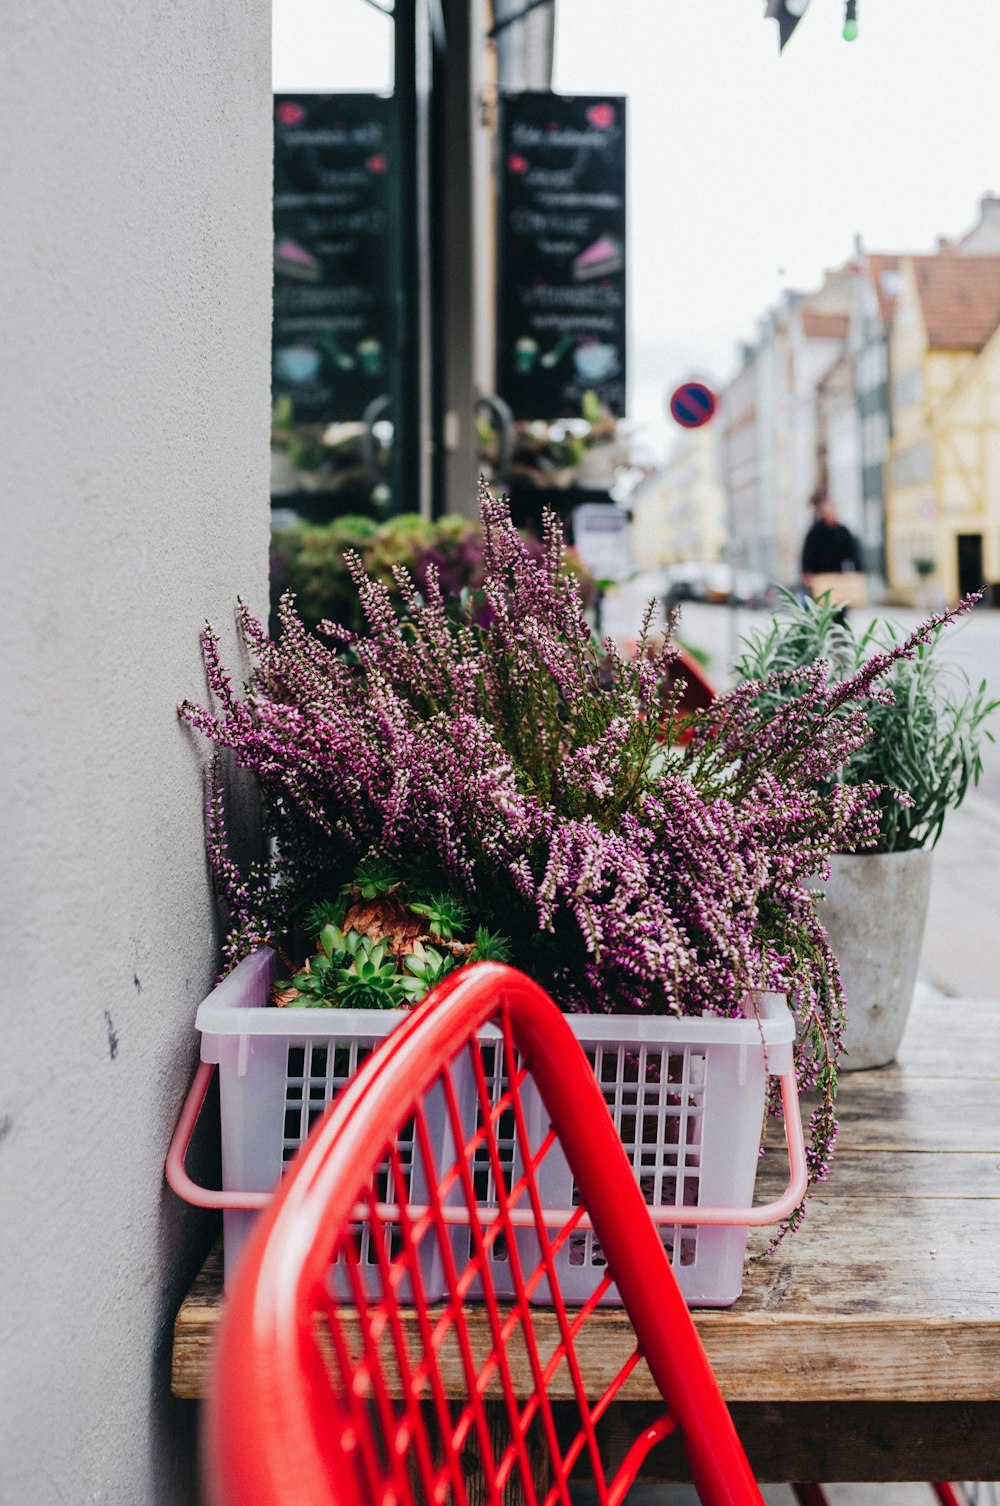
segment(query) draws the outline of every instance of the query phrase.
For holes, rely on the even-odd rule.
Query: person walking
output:
[[[813,498],[814,521],[806,534],[802,550],[801,579],[804,589],[815,598],[829,591],[833,600],[843,605],[863,604],[864,589],[863,568],[863,552],[860,542],[846,525],[840,522],[835,501],[828,493],[822,492]],[[839,583],[829,577],[845,575],[861,578]]]

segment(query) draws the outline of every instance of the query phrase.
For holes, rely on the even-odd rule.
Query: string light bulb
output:
[[[845,17],[842,34],[844,41],[853,41],[857,39],[859,32],[857,16],[857,0],[846,0]]]

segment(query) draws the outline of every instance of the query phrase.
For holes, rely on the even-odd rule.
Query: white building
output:
[[[716,444],[712,424],[680,432],[663,466],[644,480],[628,499],[633,518],[632,537],[633,558],[645,569],[685,561],[718,561],[726,536],[725,496],[717,479]]]
[[[826,412],[821,420],[816,389],[844,353],[852,293],[850,267],[828,273],[821,288],[810,294],[787,293],[781,305],[761,319],[755,344],[744,349],[741,369],[723,393],[719,457],[720,482],[726,494],[729,540],[726,551],[734,564],[760,572],[785,585],[798,579],[802,539],[810,522],[808,503],[815,490],[826,483],[825,462],[830,446]],[[839,410],[833,432],[837,464],[844,464],[844,443],[850,420]]]
[[[773,555],[773,540],[765,524],[761,470],[760,428],[758,417],[760,352],[756,346],[743,348],[743,362],[738,372],[722,393],[716,431],[718,473],[726,501],[727,542],[726,551],[731,561],[742,567],[769,573]]]
[[[819,484],[835,499],[841,521],[858,537],[862,537],[864,524],[862,498],[862,443],[861,424],[855,388],[854,361],[845,347],[817,384],[816,401],[817,425],[817,451]]]
[[[829,405],[819,391],[821,383],[831,374],[844,353],[853,293],[851,268],[846,266],[827,274],[821,289],[803,298],[790,316],[788,378],[789,402],[788,427],[791,460],[786,491],[776,499],[777,522],[777,578],[783,582],[798,579],[802,541],[812,520],[808,503],[817,490],[832,486],[826,470],[830,463],[828,434],[824,431]],[[855,530],[860,523],[860,509],[857,505],[853,519],[845,515],[845,505],[838,496],[844,521]],[[834,464],[843,469],[840,454]],[[840,412],[842,432],[845,418]]]

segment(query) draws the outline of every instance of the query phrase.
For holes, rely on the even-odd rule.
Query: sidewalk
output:
[[[962,808],[949,814],[935,853],[930,907],[920,968],[921,978],[944,995],[1000,1000],[1000,806],[976,793],[968,796]]]

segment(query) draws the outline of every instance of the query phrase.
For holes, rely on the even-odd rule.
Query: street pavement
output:
[[[920,988],[946,995],[1000,999],[1000,716],[993,718],[997,743],[984,742],[982,780],[960,809],[949,814],[935,853],[930,909],[920,967]],[[724,686],[730,679],[729,666],[743,636],[756,627],[768,625],[770,612],[685,602],[681,612],[678,635],[685,642],[709,654],[707,673],[715,685]],[[1000,699],[1000,612],[978,607],[970,618],[947,630],[939,651],[944,659],[962,669],[975,684],[985,678],[993,694]],[[604,604],[602,630],[623,642],[633,639],[646,601],[655,593],[655,576],[645,576],[607,593]],[[878,613],[906,628],[916,624],[923,614],[907,609],[884,609]],[[855,623],[863,616],[854,612]]]

